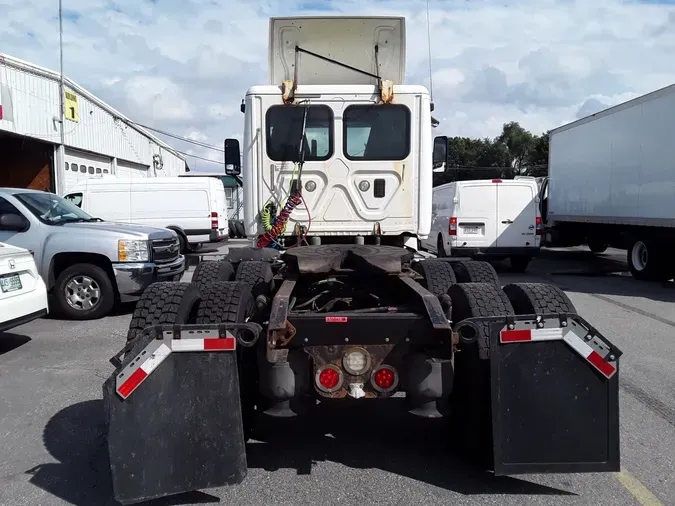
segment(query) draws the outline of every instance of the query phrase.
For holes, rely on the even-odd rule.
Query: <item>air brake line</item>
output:
[[[266,230],[265,234],[258,239],[256,247],[263,248],[267,247],[271,243],[278,245],[276,241],[277,237],[285,231],[287,223],[293,210],[299,205],[304,202],[301,192],[301,177],[304,164],[304,143],[309,105],[306,105],[304,113],[300,139],[298,156],[299,162],[295,164],[290,183],[289,194],[285,204],[277,217],[272,220],[272,206],[276,207],[269,199],[261,212],[261,222]],[[294,176],[297,167],[298,173],[297,184],[294,185],[295,180]]]

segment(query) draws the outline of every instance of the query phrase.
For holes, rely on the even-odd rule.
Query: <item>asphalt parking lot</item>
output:
[[[409,420],[395,408],[371,414],[367,408],[348,415],[357,431],[348,438],[314,429],[298,445],[297,434],[285,429],[278,441],[249,445],[249,475],[242,486],[198,492],[146,504],[157,505],[228,504],[267,505],[312,504],[475,505],[675,505],[675,287],[673,283],[655,284],[638,282],[625,272],[624,253],[611,250],[597,258],[582,249],[546,251],[523,276],[509,273],[507,268],[499,269],[503,285],[512,281],[552,281],[564,288],[580,313],[622,350],[620,390],[622,474],[545,475],[496,478],[469,468],[448,450],[442,427],[420,420]],[[68,322],[48,318],[32,322],[0,336],[0,505],[113,505],[104,436],[101,385],[113,369],[107,360],[122,347],[133,307],[126,307],[117,315],[93,322]]]

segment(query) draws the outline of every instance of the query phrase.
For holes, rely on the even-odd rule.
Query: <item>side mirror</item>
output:
[[[438,136],[434,138],[433,149],[433,170],[441,167],[448,162],[448,140],[447,136]]]
[[[19,215],[15,214],[2,214],[0,217],[0,230],[20,232],[25,230],[26,224],[24,218]]]
[[[228,175],[239,175],[241,172],[241,158],[239,141],[236,139],[226,139],[224,143],[225,163],[225,173]]]

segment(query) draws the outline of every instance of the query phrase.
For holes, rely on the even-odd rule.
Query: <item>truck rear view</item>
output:
[[[112,360],[115,370],[103,387],[109,427],[108,444],[115,497],[123,505],[192,490],[242,483],[247,473],[246,441],[266,438],[257,421],[310,419],[317,428],[323,423],[315,406],[370,402],[405,395],[407,415],[444,419],[460,453],[498,474],[611,471],[619,469],[618,406],[618,369],[621,352],[579,315],[564,293],[552,285],[516,283],[502,287],[494,269],[486,262],[419,259],[411,246],[430,232],[432,144],[429,96],[423,87],[398,84],[403,76],[404,21],[400,18],[325,18],[271,19],[270,63],[276,84],[251,88],[244,103],[246,115],[242,164],[238,141],[226,141],[226,169],[244,179],[247,234],[254,238],[253,247],[231,248],[225,260],[201,262],[188,283],[157,283],[146,290],[134,313],[124,348]]]

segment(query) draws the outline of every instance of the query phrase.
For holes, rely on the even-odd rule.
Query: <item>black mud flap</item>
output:
[[[144,337],[145,346],[135,350],[121,362],[115,357],[110,361],[118,366],[116,372],[104,383],[103,394],[108,423],[108,447],[115,500],[123,504],[131,504],[165,496],[207,488],[239,484],[247,475],[247,463],[241,410],[236,348],[240,343],[227,330],[234,327],[257,327],[253,331],[259,334],[260,328],[254,324],[224,324],[220,325],[195,325],[159,326],[146,329]]]
[[[619,403],[619,358],[622,353],[582,318],[573,314],[550,314],[500,317],[496,318],[473,318],[460,322],[459,326],[482,322],[490,322],[490,362],[492,429],[494,473],[498,475],[553,473],[620,472]]]

